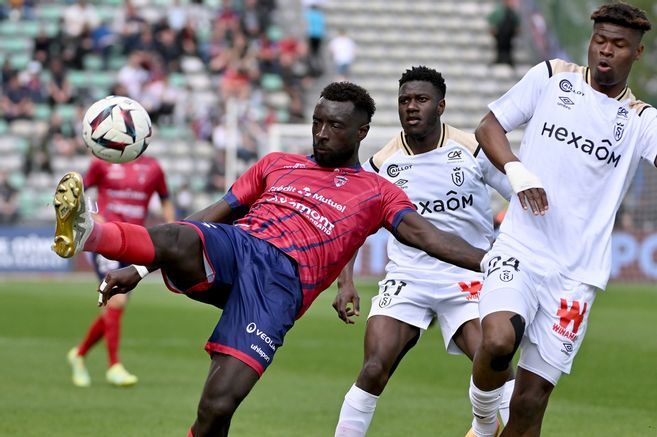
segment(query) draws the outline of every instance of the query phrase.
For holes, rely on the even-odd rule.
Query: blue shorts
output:
[[[122,263],[118,261],[108,259],[99,254],[95,253],[89,253],[87,252],[89,260],[91,262],[99,280],[103,280],[108,272],[121,268],[128,266],[129,264]]]
[[[275,353],[283,344],[284,335],[291,329],[302,304],[302,292],[296,263],[273,245],[254,237],[237,227],[223,224],[184,221],[179,223],[193,227],[198,232],[203,244],[207,281],[186,290],[178,290],[164,272],[165,282],[172,291],[186,294],[190,298],[222,308],[223,312],[205,347],[209,354],[220,353],[230,355],[244,362],[261,375],[273,359]]]

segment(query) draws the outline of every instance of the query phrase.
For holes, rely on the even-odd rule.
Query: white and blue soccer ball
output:
[[[152,131],[150,116],[141,104],[130,98],[121,96],[108,96],[92,104],[84,115],[82,134],[84,142],[94,156],[113,163],[122,163],[136,159],[146,150]]]

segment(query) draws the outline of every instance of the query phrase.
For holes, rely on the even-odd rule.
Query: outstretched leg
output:
[[[359,437],[365,435],[372,419],[378,398],[403,357],[416,343],[420,334],[419,328],[387,316],[377,315],[368,319],[365,336],[365,350],[364,363],[356,382],[345,396],[335,434],[336,437]]]
[[[197,418],[191,429],[194,437],[210,436],[217,437],[227,436],[233,414],[242,401],[257,382],[259,377],[255,370],[243,362],[231,356],[222,354],[213,354],[209,372],[198,407]]]
[[[470,388],[470,398],[473,409],[473,433],[477,436],[494,436],[497,426],[496,414],[499,409],[505,384],[509,377],[510,365],[524,333],[525,325],[521,316],[512,312],[501,311],[487,315],[482,322],[482,340],[473,360],[473,376]]]
[[[82,179],[78,173],[70,172],[61,179],[56,190],[53,203],[56,211],[56,228],[53,249],[58,255],[68,258],[82,251],[93,251],[111,259],[128,264],[147,265],[154,268],[162,268],[178,287],[183,288],[194,285],[205,280],[205,271],[201,238],[193,228],[179,223],[170,223],[147,229],[141,226],[118,222],[94,223],[86,204]]]
[[[517,387],[511,402],[510,419],[508,423],[505,427],[501,436],[539,436],[544,414],[546,410],[549,398],[554,386],[553,384],[543,378],[528,370],[519,367],[517,374]]]
[[[481,324],[478,318],[467,321],[461,326],[453,337],[455,343],[472,362],[476,352],[481,344],[482,334]],[[509,412],[511,396],[514,388],[515,382],[513,369],[509,365],[503,391],[501,396],[501,400],[498,411],[503,424],[507,423],[509,419]]]

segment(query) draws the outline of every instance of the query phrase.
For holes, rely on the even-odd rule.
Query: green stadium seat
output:
[[[88,85],[89,87],[101,89],[105,91],[106,95],[109,91],[109,90],[114,83],[116,79],[116,73],[109,71],[93,71],[88,78]]]
[[[184,88],[186,85],[187,80],[186,79],[185,75],[180,73],[171,73],[169,76],[169,82],[172,87],[179,88]]]
[[[15,171],[10,174],[8,178],[9,183],[16,189],[20,191],[21,190],[25,187],[26,183],[26,179],[25,174],[21,171]]]
[[[85,56],[84,61],[83,60],[85,70],[100,70],[102,67],[102,60],[101,56],[89,54]]]
[[[61,104],[56,107],[56,112],[61,116],[63,120],[74,120],[76,115],[76,106],[71,104]]]
[[[56,23],[63,16],[64,10],[67,7],[66,4],[51,3],[49,4],[41,4],[37,9],[38,18],[45,21],[51,21]]]
[[[51,114],[51,110],[50,105],[46,104],[35,104],[34,106],[35,110],[34,115],[37,120],[47,120],[49,119]]]
[[[4,35],[0,40],[0,51],[7,52],[14,52],[19,53],[28,51],[31,52],[33,44],[32,39],[28,37],[16,36],[15,34],[12,36],[8,35]]]
[[[68,80],[72,87],[77,88],[86,88],[88,85],[87,74],[85,71],[77,70],[69,70],[67,76]]]
[[[262,75],[260,82],[262,87],[266,91],[280,91],[283,87],[283,81],[280,75],[270,73],[266,73]]]
[[[113,70],[118,70],[122,67],[127,64],[127,58],[123,56],[117,55],[109,57],[109,68]]]

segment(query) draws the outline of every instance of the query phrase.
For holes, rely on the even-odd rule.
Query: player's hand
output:
[[[531,188],[526,190],[525,190],[518,193],[518,197],[522,207],[526,210],[530,209],[534,215],[544,215],[548,208],[548,202],[546,193],[543,188]]]
[[[548,203],[547,196],[542,183],[539,178],[526,168],[522,162],[518,161],[509,161],[504,166],[504,170],[515,193],[517,194],[522,207],[526,210],[530,209],[534,215],[544,215],[548,208]]]
[[[101,295],[102,299],[98,304],[103,306],[107,304],[108,300],[113,296],[117,294],[123,294],[127,293],[135,288],[142,278],[133,266],[128,266],[123,268],[111,271],[107,273],[103,281],[98,287],[98,291]]]
[[[360,299],[358,293],[353,284],[340,286],[332,305],[338,314],[338,317],[347,324],[354,324],[355,322],[352,317],[360,315]]]

